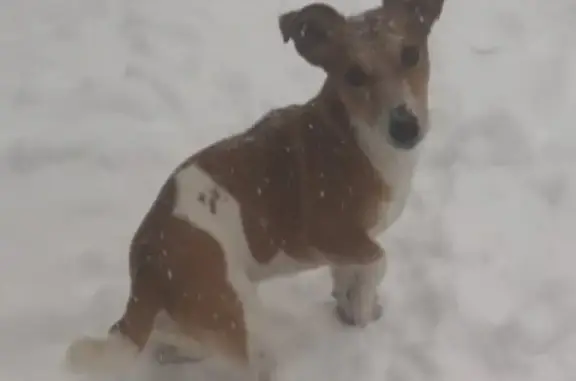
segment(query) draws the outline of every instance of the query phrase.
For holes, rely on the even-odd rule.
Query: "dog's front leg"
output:
[[[362,265],[336,266],[331,267],[331,271],[333,282],[333,289],[332,294],[337,302],[336,312],[340,321],[346,324],[363,327],[373,320],[377,320],[382,315],[382,308],[378,301],[378,287],[382,280],[385,272],[386,264],[385,256],[383,256],[373,263]]]
[[[377,289],[384,275],[386,264],[384,250],[362,228],[341,225],[341,221],[336,221],[331,225],[325,224],[322,234],[318,234],[318,243],[317,248],[329,258],[332,264],[333,290],[332,295],[337,299],[337,315],[343,323],[351,325],[364,326],[381,315],[381,308],[377,302]],[[328,232],[338,232],[338,234],[328,234]]]

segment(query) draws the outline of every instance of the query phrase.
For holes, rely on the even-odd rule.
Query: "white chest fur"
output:
[[[365,153],[370,161],[390,190],[390,195],[389,200],[380,205],[379,221],[370,233],[374,237],[378,236],[398,219],[404,209],[411,187],[411,183],[419,155],[419,146],[409,150],[402,149],[394,147],[389,141],[384,128],[381,126],[376,127],[358,124],[356,124],[358,142],[361,148]]]

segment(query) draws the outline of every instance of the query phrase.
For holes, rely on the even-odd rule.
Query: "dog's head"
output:
[[[292,40],[297,51],[307,62],[326,71],[330,85],[337,93],[352,121],[368,128],[383,129],[395,147],[410,149],[421,139],[427,122],[425,113],[426,93],[417,87],[426,85],[428,78],[428,60],[427,41],[432,27],[441,14],[444,0],[386,0],[382,7],[355,17],[346,17],[331,6],[324,3],[312,3],[300,9],[285,13],[279,17],[279,26],[285,43]]]

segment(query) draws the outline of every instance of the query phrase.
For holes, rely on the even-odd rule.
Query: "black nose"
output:
[[[404,105],[396,106],[390,113],[389,128],[389,134],[393,142],[398,148],[411,149],[418,143],[420,136],[420,128],[417,117]]]

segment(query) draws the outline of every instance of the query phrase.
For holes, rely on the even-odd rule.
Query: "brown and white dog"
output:
[[[255,381],[271,380],[276,362],[259,330],[264,318],[256,287],[259,280],[327,265],[331,268],[337,315],[346,324],[363,326],[380,316],[377,289],[385,270],[385,253],[375,240],[400,216],[405,205],[418,156],[419,144],[428,131],[429,32],[442,11],[443,0],[386,0],[382,6],[348,18],[329,5],[317,2],[279,16],[279,26],[285,43],[292,40],[298,53],[311,65],[322,68],[327,76],[321,91],[307,103],[272,110],[246,131],[204,148],[179,165],[171,174],[132,239],[129,258],[131,293],[123,316],[112,326],[106,339],[84,338],[73,342],[67,352],[68,365],[75,371],[111,370],[125,365],[125,359],[134,359],[144,347],[153,331],[163,332],[166,341],[183,347],[196,345],[245,365]]]

